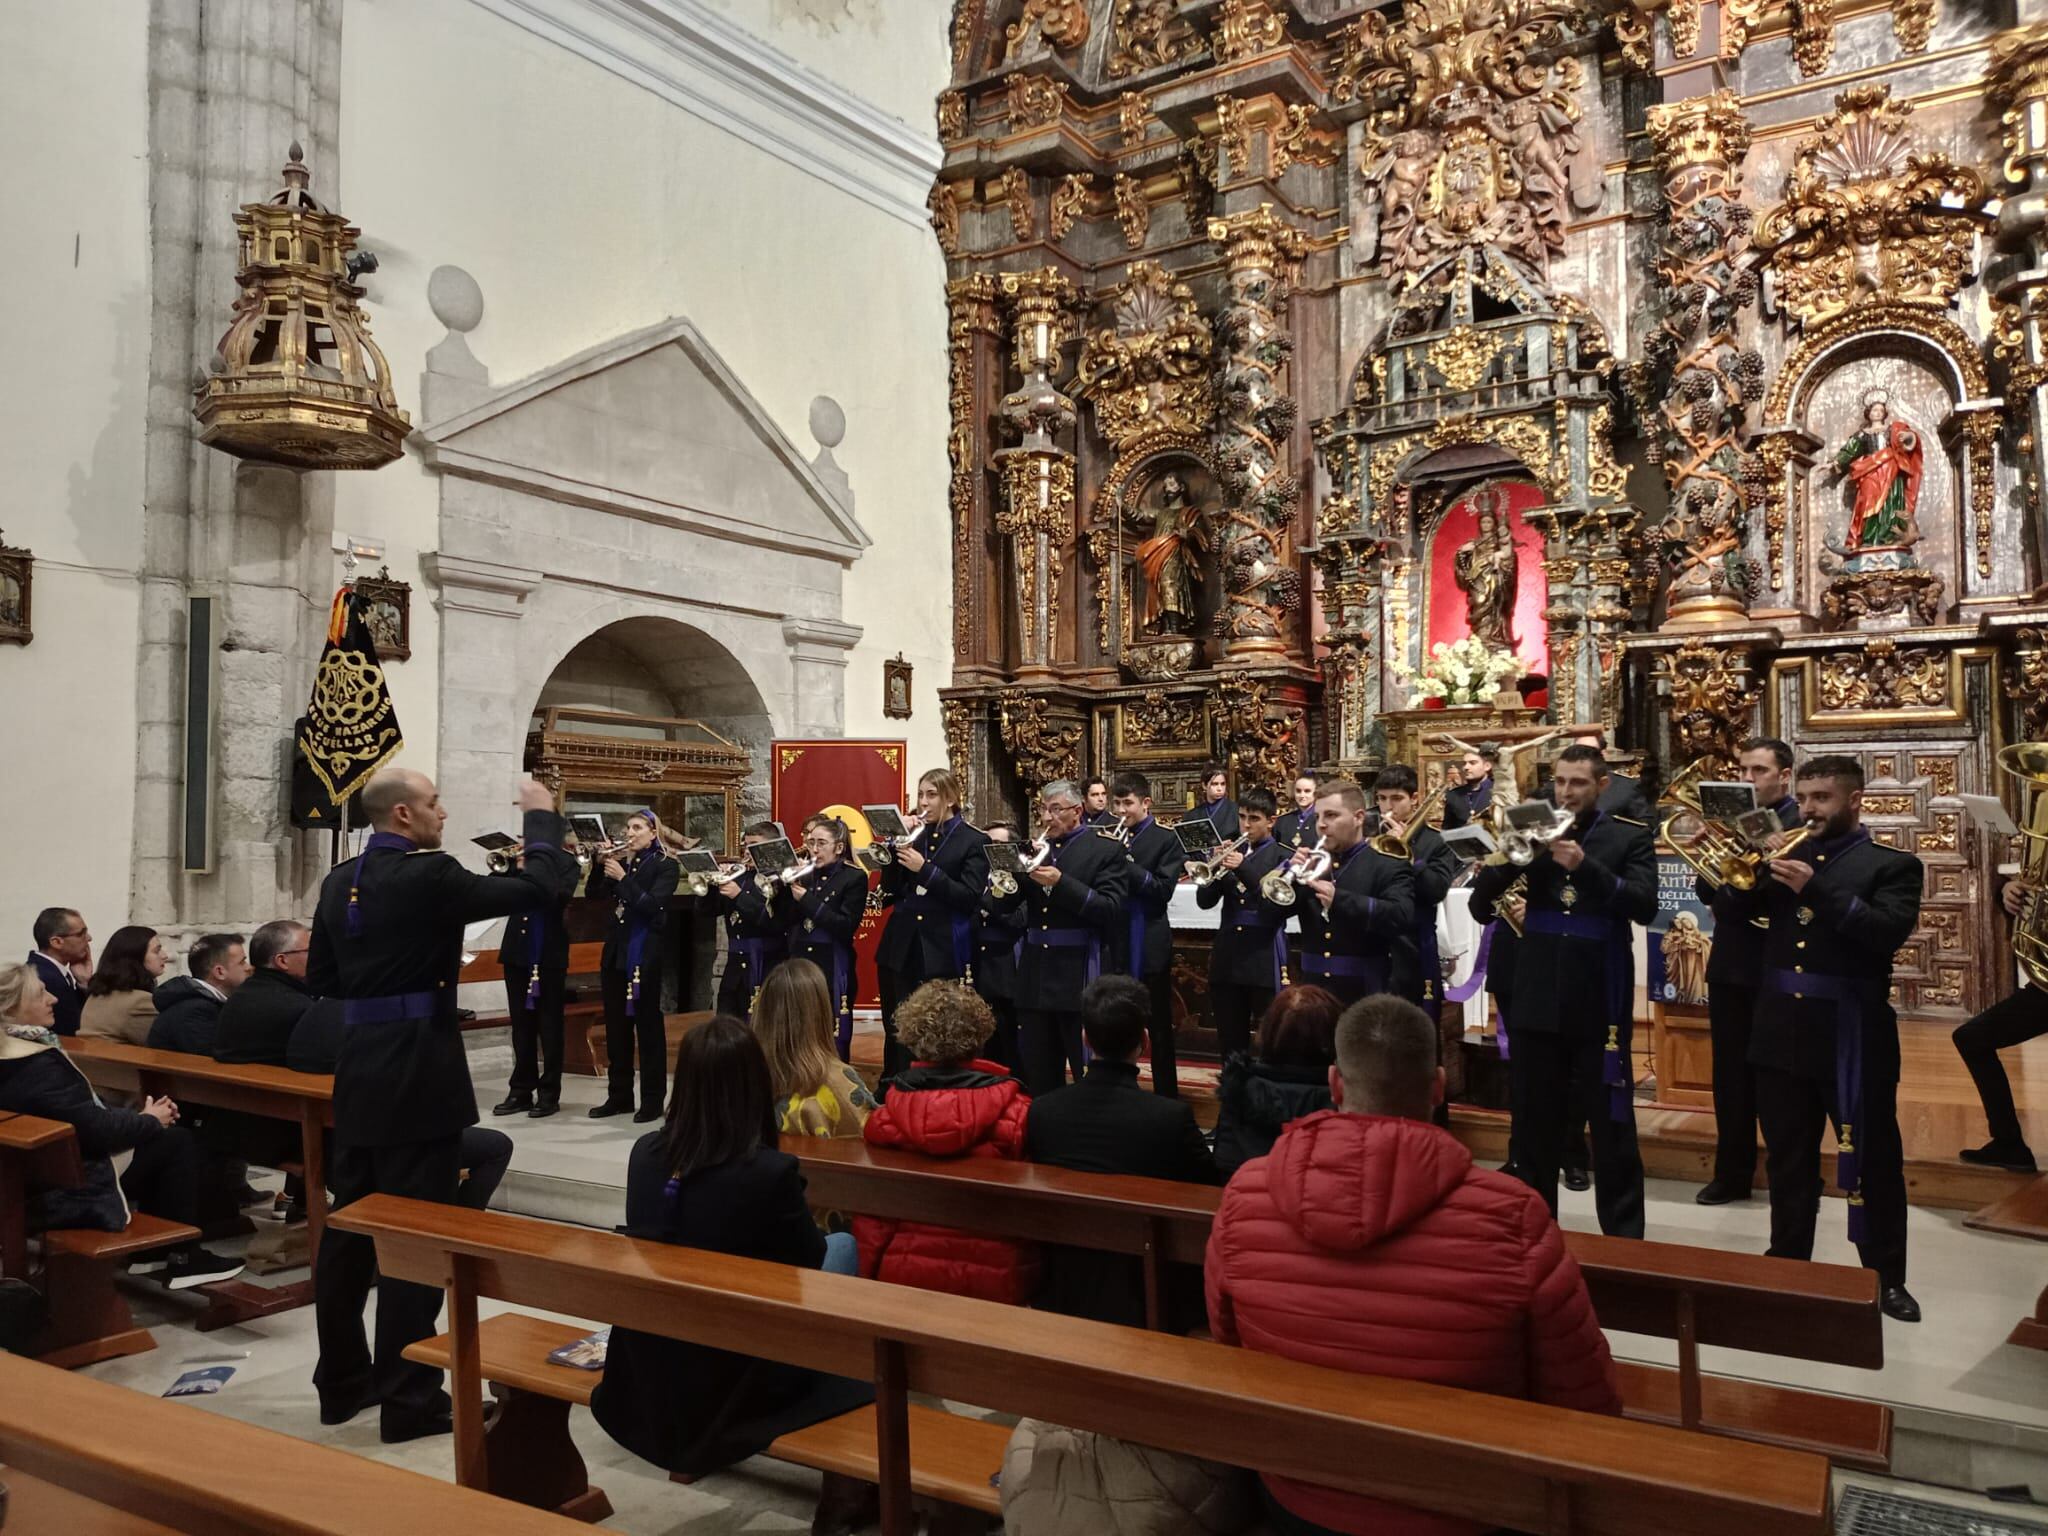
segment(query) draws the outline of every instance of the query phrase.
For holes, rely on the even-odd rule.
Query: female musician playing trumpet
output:
[[[600,968],[609,1069],[606,1100],[588,1113],[595,1119],[634,1110],[634,1056],[638,1049],[640,1095],[636,1123],[661,1119],[666,1072],[665,1025],[661,994],[661,951],[669,904],[679,882],[679,866],[664,850],[664,829],[655,810],[645,807],[627,818],[625,846],[596,851],[584,894],[614,900],[614,914],[606,934]]]
[[[977,913],[988,879],[987,835],[961,817],[959,782],[949,770],[933,769],[918,780],[917,809],[922,824],[914,837],[898,845],[881,876],[881,902],[891,909],[877,951],[885,1042],[882,1077],[885,1082],[911,1063],[908,1053],[898,1045],[893,1021],[897,1005],[928,979],[965,977],[971,970]]]
[[[750,1021],[753,1001],[768,972],[786,956],[788,938],[785,924],[771,909],[774,890],[749,864],[715,889],[712,902],[713,915],[726,926],[727,958],[715,1001],[718,1012]],[[781,838],[781,830],[773,820],[751,823],[743,832],[743,848]]]
[[[854,939],[865,910],[868,887],[867,872],[847,861],[848,839],[847,826],[836,818],[813,816],[804,823],[804,859],[811,866],[789,881],[774,904],[788,934],[788,956],[810,959],[823,970],[832,989],[837,1019],[837,1049],[842,1061],[849,1058],[852,1029],[852,1004],[858,981]]]

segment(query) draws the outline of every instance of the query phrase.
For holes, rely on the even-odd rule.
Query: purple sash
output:
[[[1862,1005],[1851,981],[1847,978],[1775,969],[1766,976],[1766,985],[1774,992],[1797,999],[1812,998],[1835,1004],[1837,1147],[1837,1186],[1848,1197],[1848,1236],[1853,1243],[1863,1243],[1866,1229],[1865,1209],[1860,1184],[1860,1152],[1855,1141],[1855,1127],[1863,1119],[1863,1072]]]
[[[1608,1022],[1603,1061],[1603,1081],[1609,1089],[1608,1116],[1613,1122],[1632,1118],[1632,1081],[1630,1055],[1632,1028],[1633,961],[1628,923],[1600,915],[1581,915],[1545,909],[1529,911],[1524,930],[1526,934],[1540,934],[1600,942],[1605,947],[1608,1013]]]

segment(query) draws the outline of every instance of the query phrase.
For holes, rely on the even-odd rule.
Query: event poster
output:
[[[1713,914],[1695,895],[1695,873],[1682,857],[1665,851],[1658,856],[1658,913],[1648,932],[1648,998],[1655,1003],[1702,1006],[1707,1000],[1706,972],[1713,940]]]
[[[849,827],[853,849],[867,845],[872,835],[860,807],[865,804],[907,804],[906,742],[869,739],[779,740],[772,741],[771,816],[785,826],[792,842],[800,845],[802,820],[819,812],[840,818]],[[860,983],[856,1007],[879,1008],[879,986],[876,953],[883,917],[878,907],[877,878],[871,875],[867,912],[855,939]]]

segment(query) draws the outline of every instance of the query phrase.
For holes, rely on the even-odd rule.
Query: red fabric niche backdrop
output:
[[[801,853],[801,822],[820,811],[840,816],[849,826],[856,846],[868,840],[868,827],[859,807],[869,804],[906,804],[906,743],[901,740],[776,740],[771,743],[771,816],[783,824]],[[884,915],[873,908],[875,877],[869,876],[870,906],[856,936],[860,981],[856,1007],[879,1008],[878,970],[875,953]]]
[[[1493,483],[1505,498],[1519,559],[1513,629],[1524,674],[1549,675],[1547,632],[1542,615],[1547,603],[1543,535],[1526,521],[1525,512],[1546,502],[1546,495],[1531,482],[1512,480]],[[1477,535],[1477,519],[1468,494],[1445,512],[1432,538],[1429,557],[1428,644],[1452,643],[1469,635],[1466,597],[1454,578],[1454,558],[1457,550]]]

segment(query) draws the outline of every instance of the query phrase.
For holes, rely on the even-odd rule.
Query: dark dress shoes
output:
[[[1577,1192],[1584,1192],[1592,1187],[1592,1178],[1589,1169],[1577,1167],[1567,1167],[1562,1172],[1562,1181],[1566,1189]]]
[[[607,1100],[588,1111],[588,1118],[598,1119],[632,1112],[632,1103]]]
[[[661,1107],[657,1106],[643,1107],[635,1112],[633,1118],[636,1123],[647,1123],[661,1120],[663,1113]]]
[[[2023,1143],[2008,1143],[1992,1140],[1981,1147],[1962,1149],[1958,1154],[1961,1160],[1974,1165],[1991,1167],[2018,1173],[2033,1174],[2038,1172],[2036,1161],[2030,1149]]]
[[[1921,1307],[1903,1284],[1888,1284],[1883,1287],[1881,1298],[1881,1310],[1890,1318],[1905,1323],[1919,1323],[1922,1318]]]
[[[378,1400],[373,1389],[366,1384],[358,1387],[338,1389],[332,1392],[321,1391],[319,1396],[320,1408],[320,1422],[328,1427],[347,1423],[365,1408],[374,1405]]]
[[[494,1115],[503,1116],[530,1111],[534,1102],[531,1095],[522,1091],[509,1092],[506,1098],[494,1106],[492,1111]]]
[[[1695,1197],[1696,1203],[1702,1206],[1715,1206],[1738,1202],[1748,1202],[1752,1197],[1752,1191],[1750,1187],[1715,1178],[1699,1190]]]
[[[529,1118],[537,1119],[550,1117],[558,1112],[560,1108],[559,1099],[544,1095],[539,1098],[528,1112]]]

